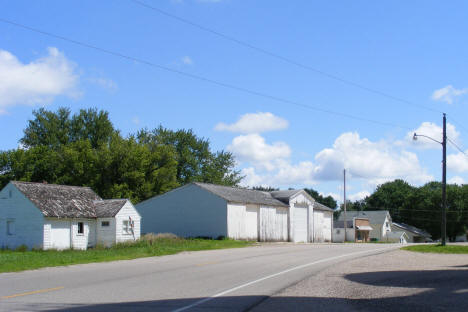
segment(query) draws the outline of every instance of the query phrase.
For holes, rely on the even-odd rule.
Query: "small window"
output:
[[[15,233],[15,224],[14,220],[7,220],[7,224],[5,225],[7,225],[6,229],[7,231],[7,235],[14,235]]]
[[[84,223],[82,222],[78,222],[78,234],[84,234]]]
[[[109,221],[102,221],[101,224],[102,227],[109,227],[110,223]]]
[[[122,229],[123,234],[131,234],[130,223],[129,225],[129,220],[123,220]]]

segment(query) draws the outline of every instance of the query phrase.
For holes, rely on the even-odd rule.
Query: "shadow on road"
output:
[[[457,270],[399,271],[393,271],[358,273],[346,275],[345,279],[354,282],[351,287],[354,287],[351,293],[358,294],[354,299],[345,299],[346,294],[337,293],[335,297],[305,297],[231,296],[215,298],[187,311],[245,311],[249,310],[258,311],[409,311],[413,312],[422,311],[468,311],[468,270]],[[79,305],[67,305],[63,307],[57,307],[53,311],[87,312],[96,311],[171,311],[191,304],[205,298],[187,298],[183,299],[160,300],[118,303]],[[408,288],[408,295],[392,296],[392,290],[388,287]],[[382,294],[381,298],[375,298],[377,294]]]

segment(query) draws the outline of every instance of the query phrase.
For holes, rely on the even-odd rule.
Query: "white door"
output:
[[[52,248],[59,249],[66,249],[70,248],[70,231],[71,225],[69,221],[52,221],[51,224],[51,242]]]
[[[304,207],[294,207],[294,215],[293,219],[294,233],[294,242],[307,242],[307,236],[308,232],[307,229],[308,221],[307,223],[308,217],[308,208]]]
[[[246,208],[246,212],[245,216],[246,220],[245,228],[246,234],[247,239],[252,240],[257,240],[258,238],[258,208],[255,206],[247,206]]]

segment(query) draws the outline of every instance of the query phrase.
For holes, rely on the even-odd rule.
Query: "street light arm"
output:
[[[424,137],[433,141],[442,145],[443,145],[443,143],[432,138],[428,136],[414,133],[413,138],[413,140],[416,140],[417,137]]]

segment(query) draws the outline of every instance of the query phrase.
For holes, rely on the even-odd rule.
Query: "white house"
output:
[[[370,227],[372,227],[369,236],[371,240],[376,240],[381,241],[385,240],[387,234],[392,231],[391,224],[392,226],[392,220],[390,215],[387,210],[379,210],[375,211],[347,211],[346,216],[347,221],[352,220],[355,218],[364,218],[369,219]],[[344,214],[342,211],[338,217],[338,221],[344,221]]]
[[[40,183],[11,181],[0,193],[0,248],[15,248],[21,245],[25,245],[29,248],[58,249],[83,249],[94,246],[98,243],[108,245],[129,240],[137,240],[140,236],[140,216],[130,201],[126,199],[120,199],[102,200],[91,188]]]
[[[432,241],[431,236],[429,233],[423,230],[407,224],[403,223],[399,223],[393,222],[391,226],[393,232],[394,231],[401,231],[405,232],[408,238],[407,241],[413,243],[419,243],[430,242]]]
[[[202,183],[191,183],[137,204],[137,208],[143,217],[142,228],[143,233],[157,233],[168,232],[185,237],[211,237],[215,238],[221,236],[238,239],[265,241],[291,241],[298,242],[331,241],[331,223],[333,211],[329,208],[319,205],[303,190],[267,192]]]

